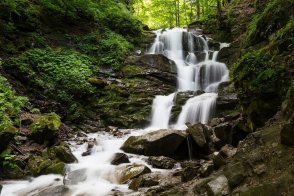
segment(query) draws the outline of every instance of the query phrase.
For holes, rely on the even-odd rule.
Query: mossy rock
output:
[[[36,176],[44,174],[51,174],[49,173],[58,174],[63,174],[64,169],[65,165],[64,163],[56,159],[54,160],[50,160],[50,159],[46,157],[36,156],[32,156],[29,160],[26,169],[26,173],[29,175]]]
[[[57,114],[53,113],[49,113],[51,114],[45,114],[38,117],[30,127],[31,132],[29,136],[32,139],[36,142],[41,144],[47,141],[53,140],[57,135],[60,127],[61,126],[61,122],[60,118]]]
[[[62,175],[64,173],[65,163],[61,162],[55,162],[57,163],[53,163],[48,167],[44,170],[44,174],[60,174]]]
[[[50,157],[52,157],[56,158],[65,163],[72,163],[78,161],[72,153],[68,145],[64,143],[60,145],[59,146],[55,146],[49,149],[49,153]]]

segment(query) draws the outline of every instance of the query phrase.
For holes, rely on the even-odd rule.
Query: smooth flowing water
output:
[[[162,54],[176,63],[177,69],[177,91],[196,91],[201,90],[205,92],[204,94],[190,98],[183,107],[176,124],[173,128],[182,129],[186,129],[185,123],[189,122],[192,123],[200,122],[206,124],[213,115],[215,110],[217,96],[217,92],[219,84],[228,80],[229,73],[226,65],[217,61],[219,51],[210,51],[206,40],[201,36],[196,36],[184,29],[178,28],[156,31],[156,39],[149,51],[149,54]],[[168,98],[166,96],[165,101],[157,102],[158,96],[154,100],[153,108],[152,111],[157,111],[157,113],[153,112],[151,126],[152,128],[155,124],[157,128],[168,128],[167,123],[170,116],[170,104],[167,105]],[[227,47],[227,44],[221,44],[219,48]]]

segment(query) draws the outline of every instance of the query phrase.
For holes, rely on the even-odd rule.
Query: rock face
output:
[[[126,152],[130,153],[139,154],[150,156],[161,156],[174,157],[181,156],[181,152],[179,152],[182,143],[186,140],[186,136],[183,132],[179,131],[169,130],[160,130],[158,131],[152,132],[145,135],[139,136],[132,136],[128,138],[121,148],[123,150]]]

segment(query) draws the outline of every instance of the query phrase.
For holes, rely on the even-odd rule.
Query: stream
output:
[[[162,129],[171,129],[184,130],[187,128],[186,123],[193,124],[199,122],[206,124],[213,116],[216,108],[217,92],[219,84],[228,80],[229,72],[225,64],[217,62],[218,51],[210,51],[208,45],[206,38],[202,36],[197,36],[190,33],[185,29],[177,28],[172,29],[155,31],[156,35],[156,39],[147,54],[162,54],[174,62],[177,68],[177,87],[175,92],[169,95],[158,95],[154,98],[152,107],[151,122],[150,127],[139,130],[119,130],[122,136],[115,136],[109,132],[101,132],[93,134],[87,134],[88,140],[96,141],[93,147],[89,156],[82,156],[83,152],[87,151],[87,143],[79,144],[73,141],[69,143],[73,153],[79,162],[72,164],[68,164],[65,172],[65,176],[57,175],[44,175],[39,177],[21,181],[10,181],[4,182],[1,195],[8,196],[18,196],[57,195],[61,193],[60,189],[64,189],[64,184],[68,185],[65,195],[75,196],[82,195],[92,196],[103,195],[115,195],[119,194],[128,195],[141,195],[127,188],[128,184],[120,184],[121,168],[134,164],[148,166],[154,172],[158,172],[162,175],[168,175],[169,170],[151,168],[153,167],[147,163],[148,157],[139,155],[127,154],[131,163],[124,163],[117,166],[110,165],[115,153],[123,152],[120,148],[125,141],[131,136],[137,136]],[[176,123],[170,123],[171,112],[178,92],[188,91],[193,93],[202,92],[199,96],[191,96],[183,106]],[[75,176],[68,176],[72,171],[78,171]],[[221,44],[221,48],[226,46],[226,44]]]

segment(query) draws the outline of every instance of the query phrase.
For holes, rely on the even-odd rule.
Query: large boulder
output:
[[[51,157],[54,157],[65,163],[72,163],[77,161],[76,157],[73,155],[68,145],[64,143],[60,144],[62,145],[51,147],[48,151]]]
[[[46,141],[52,141],[57,136],[59,129],[61,125],[60,117],[56,114],[55,113],[51,113],[49,114],[45,114],[38,117],[30,127],[31,132],[29,136],[32,139],[36,142],[41,144],[45,142]]]
[[[129,153],[140,154],[148,156],[165,156],[173,158],[174,157],[181,156],[181,152],[179,152],[181,145],[185,140],[186,142],[186,134],[181,131],[170,130],[166,130],[162,129],[164,130],[155,131],[141,136],[130,136],[120,149],[124,150],[124,151]]]

